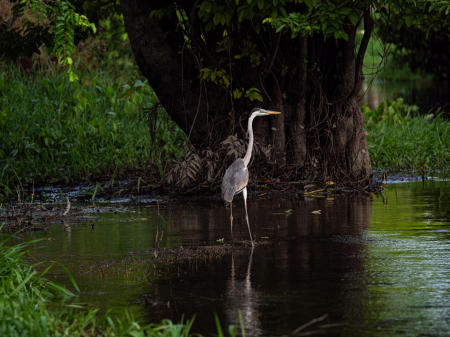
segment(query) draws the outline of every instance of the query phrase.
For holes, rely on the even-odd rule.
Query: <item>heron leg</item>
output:
[[[231,235],[233,231],[232,232],[233,226],[233,222],[232,207],[232,201],[230,204],[230,225]]]
[[[252,237],[249,221],[247,209],[247,201],[246,203],[247,197],[247,191],[245,187],[242,192],[243,192],[244,203],[246,216],[246,220],[250,237],[251,243],[253,248],[254,244]]]

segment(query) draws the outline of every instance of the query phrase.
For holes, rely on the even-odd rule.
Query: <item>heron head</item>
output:
[[[251,111],[251,115],[255,115],[255,117],[258,116],[262,116],[274,114],[281,114],[281,112],[270,110],[268,110],[260,108],[253,108]]]

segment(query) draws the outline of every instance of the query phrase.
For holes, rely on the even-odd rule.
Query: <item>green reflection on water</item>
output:
[[[24,239],[28,240],[37,238],[45,240],[32,245],[32,255],[39,261],[56,261],[66,266],[74,276],[81,290],[79,301],[100,309],[104,311],[109,310],[122,312],[125,307],[139,317],[142,313],[142,305],[140,297],[144,290],[145,286],[163,272],[155,273],[154,265],[148,263],[149,255],[144,253],[155,246],[172,248],[179,245],[177,237],[173,235],[172,219],[168,218],[164,209],[164,216],[155,208],[134,209],[112,213],[99,214],[99,220],[93,223],[73,224],[68,226],[58,225],[51,227],[48,232],[26,233]],[[48,276],[70,288],[71,284],[63,269],[56,265]],[[143,255],[147,255],[144,260]]]
[[[373,203],[370,229],[367,234],[368,242],[365,253],[365,265],[362,281],[366,289],[361,293],[362,297],[360,301],[351,302],[353,318],[348,317],[354,332],[367,336],[375,335],[380,336],[405,335],[416,336],[420,334],[440,336],[447,335],[450,330],[450,289],[449,285],[450,275],[450,259],[449,186],[448,182],[427,182],[423,185],[419,183],[408,183],[388,186],[383,196],[375,197]]]

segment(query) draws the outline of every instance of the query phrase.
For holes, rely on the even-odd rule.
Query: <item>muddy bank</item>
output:
[[[51,204],[65,203],[67,198],[72,202],[89,203],[94,202],[125,203],[135,204],[146,203],[157,203],[160,199],[169,200],[189,198],[200,198],[205,197],[209,200],[214,199],[220,200],[220,182],[216,184],[202,184],[181,189],[174,185],[170,185],[143,178],[135,174],[131,174],[124,179],[102,180],[74,185],[29,186],[20,191],[20,200],[29,200],[33,198],[39,202]],[[355,184],[341,183],[330,181],[322,182],[307,180],[285,181],[277,179],[260,178],[253,176],[249,184],[249,193],[255,193],[257,198],[260,194],[275,193],[286,193],[291,197],[299,196],[316,191],[326,193],[348,192],[377,190],[380,180],[376,177],[370,182],[356,182]]]
[[[0,211],[0,224],[4,224],[0,230],[9,232],[46,230],[50,225],[86,222],[93,222],[97,220],[96,214],[103,213],[114,213],[126,210],[126,205],[147,204],[163,205],[166,201],[162,198],[156,198],[157,190],[151,191],[150,186],[141,188],[134,180],[122,180],[114,182],[110,181],[96,184],[47,186],[25,189],[17,194],[17,201],[1,204]]]
[[[4,232],[33,231],[39,231],[46,230],[50,225],[71,223],[92,222],[97,219],[93,214],[106,211],[98,208],[80,207],[70,207],[58,205],[46,205],[30,203],[18,203],[13,205],[9,205],[0,209],[0,223],[3,225],[0,230]]]
[[[82,223],[95,223],[98,219],[97,215],[103,213],[115,213],[129,211],[125,206],[116,204],[104,204],[100,203],[82,204],[73,204],[68,198],[65,204],[55,204],[36,202],[20,202],[12,204],[3,205],[0,209],[0,232],[46,231],[50,226],[61,224],[69,231],[71,224]]]
[[[201,191],[194,193],[178,192],[180,193],[168,192],[163,196],[154,192],[150,194],[133,194],[133,189],[127,189],[132,183],[125,181],[115,188],[110,187],[105,188],[98,185],[88,186],[42,187],[32,192],[31,201],[5,204],[0,209],[0,224],[4,224],[0,231],[9,232],[46,230],[49,226],[57,224],[67,224],[93,222],[97,221],[96,214],[105,213],[116,213],[126,209],[130,206],[142,205],[146,207],[167,207],[172,204],[194,202],[216,202],[223,205],[219,192]],[[249,188],[249,199],[259,199],[278,198],[292,200],[305,197],[317,197],[321,198],[326,196],[352,192],[361,193],[361,190],[340,187],[330,181],[325,184],[304,184],[300,182],[280,182],[266,181],[252,184]],[[365,189],[363,193],[369,193],[369,189]],[[27,199],[25,193],[21,200]]]
[[[4,203],[0,209],[0,224],[4,224],[0,231],[46,230],[50,225],[57,224],[89,222],[95,222],[97,213],[111,213],[118,212],[130,205],[153,205],[157,207],[164,207],[173,203],[193,201],[211,201],[222,203],[219,190],[204,190],[179,191],[158,185],[146,184],[141,178],[127,180],[108,181],[100,183],[75,186],[54,186],[40,187],[30,190],[24,190],[20,196],[19,200],[31,200],[27,202]],[[358,186],[351,187],[338,184],[332,181],[311,183],[304,181],[283,182],[276,180],[262,180],[251,182],[249,186],[249,198],[254,199],[280,198],[285,199],[294,199],[306,197],[316,197],[320,198],[344,193],[366,193],[379,192],[383,189],[383,185],[415,181],[423,181],[434,178],[430,176],[419,176],[408,173],[389,173],[379,170],[374,170],[371,184],[364,187]]]

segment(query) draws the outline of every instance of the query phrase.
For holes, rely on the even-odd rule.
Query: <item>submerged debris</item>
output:
[[[175,249],[167,248],[154,248],[139,252],[129,252],[129,255],[151,255],[154,259],[165,262],[178,261],[199,260],[201,259],[206,260],[218,258],[222,257],[242,248],[251,247],[251,241],[237,241],[232,244],[208,245],[193,247],[185,247],[181,246]]]
[[[46,230],[49,225],[53,224],[70,223],[91,222],[96,220],[97,218],[92,215],[92,210],[87,211],[87,207],[75,207],[71,205],[70,201],[65,205],[46,205],[34,203],[17,203],[0,208],[0,221],[3,225],[0,229],[0,231],[8,232],[29,231],[37,231]],[[100,212],[99,209],[96,213]]]
[[[208,245],[194,247],[162,248],[154,248],[143,251],[133,252],[128,252],[129,256],[119,260],[105,261],[91,265],[82,268],[82,273],[108,275],[115,274],[119,277],[126,275],[139,275],[139,277],[147,277],[150,275],[156,275],[160,276],[181,265],[190,265],[195,266],[201,263],[206,263],[219,260],[227,256],[233,255],[248,254],[248,250],[251,249],[251,241],[239,241],[232,244]],[[263,245],[268,243],[266,241],[256,243],[256,245]]]

